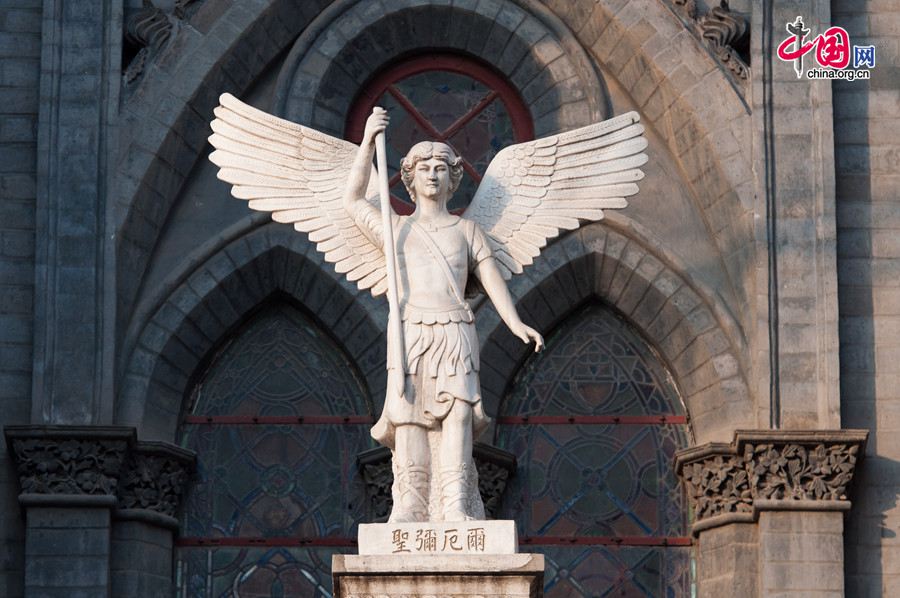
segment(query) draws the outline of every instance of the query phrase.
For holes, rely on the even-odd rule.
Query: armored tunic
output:
[[[469,403],[473,409],[473,433],[476,438],[489,422],[482,406],[479,377],[479,349],[472,311],[462,296],[470,274],[481,261],[492,257],[486,237],[476,223],[455,216],[444,225],[427,227],[409,217],[393,215],[393,226],[396,243],[400,311],[403,322],[403,339],[405,351],[404,396],[393,396],[390,384],[381,418],[372,430],[373,437],[386,446],[393,446],[394,427],[400,425],[416,425],[431,429],[438,428],[457,400]],[[354,219],[374,242],[383,247],[380,214],[368,202],[361,202]]]

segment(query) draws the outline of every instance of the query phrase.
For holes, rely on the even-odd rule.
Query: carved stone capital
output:
[[[24,504],[31,502],[62,504],[69,502],[88,505],[87,497],[94,497],[97,504],[113,503],[117,492],[119,475],[126,458],[129,447],[134,442],[135,432],[133,428],[106,426],[52,426],[7,426],[5,431],[10,453],[13,457],[21,489],[20,501]]]
[[[489,445],[476,442],[473,447],[473,456],[478,474],[478,484],[486,514],[492,518],[496,518],[504,490],[510,477],[514,474],[517,466],[515,455]],[[388,448],[381,447],[360,453],[357,461],[364,482],[366,486],[367,514],[369,521],[378,522],[386,521],[391,511],[393,504],[391,489],[393,484],[393,472],[391,466],[391,452]]]
[[[864,430],[836,430],[782,431],[774,430],[742,431],[738,430],[732,443],[713,443],[680,451],[676,456],[676,471],[684,482],[694,514],[693,532],[737,521],[755,521],[760,510],[849,510],[849,489],[858,459],[863,455],[868,432]]]
[[[6,426],[5,431],[10,453],[14,461],[21,488],[20,502],[26,506],[117,507],[116,514],[121,519],[141,519],[167,527],[177,527],[176,514],[195,462],[195,455],[191,452],[165,442],[137,442],[134,428],[111,426],[26,426]]]
[[[138,442],[130,453],[120,478],[116,516],[121,519],[134,519],[143,520],[174,529],[178,526],[177,516],[181,501],[195,467],[196,457],[192,452],[165,442]]]

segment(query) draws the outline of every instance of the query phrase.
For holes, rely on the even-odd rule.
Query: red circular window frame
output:
[[[489,88],[503,104],[509,114],[515,144],[534,139],[534,130],[531,115],[517,90],[501,75],[485,64],[469,57],[447,53],[435,53],[404,60],[380,72],[366,84],[354,100],[346,121],[345,137],[356,144],[361,142],[366,120],[380,97],[388,91],[391,85],[408,77],[431,71],[444,71],[459,74],[473,78]],[[406,203],[393,200],[393,204],[398,213],[405,214],[410,213],[413,208]]]

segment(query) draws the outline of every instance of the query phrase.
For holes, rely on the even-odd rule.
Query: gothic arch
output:
[[[588,0],[549,1],[545,3],[567,25],[608,77],[622,86],[634,101],[644,120],[660,134],[680,164],[684,178],[691,187],[708,229],[720,251],[729,277],[741,304],[736,311],[742,315],[742,325],[749,330],[753,325],[750,319],[754,273],[754,219],[756,178],[752,170],[753,123],[745,89],[735,84],[727,69],[684,25],[666,1],[627,0],[611,3]]]
[[[519,89],[534,121],[537,137],[601,120],[609,116],[609,102],[604,85],[582,47],[570,38],[558,36],[559,24],[554,25],[555,16],[532,2],[518,3],[502,0],[494,3],[473,3],[468,7],[432,2],[394,2],[383,5],[373,3],[337,2],[345,11],[325,11],[295,43],[279,75],[274,110],[285,118],[308,123],[315,128],[340,137],[344,132],[345,119],[354,98],[345,91],[357,87],[395,59],[421,49],[461,52],[478,57],[494,67]],[[436,28],[434,23],[448,23]]]
[[[558,42],[534,49],[533,56],[546,65],[547,78],[569,94],[588,76],[577,46],[626,88],[651,124],[661,133],[680,162],[703,208],[708,227],[717,240],[735,289],[750,288],[753,226],[749,209],[755,183],[745,158],[751,142],[748,109],[713,57],[694,39],[663,2],[626,1],[615,9],[586,0],[539,3],[534,0],[520,0],[516,2],[488,3],[497,8],[488,10],[483,3],[469,3],[465,19],[511,31],[508,47],[517,46],[548,28]],[[226,90],[240,95],[319,15],[364,10],[363,4],[387,11],[386,4],[342,0],[320,7],[312,3],[275,0],[268,3],[238,3],[207,11],[207,23],[181,29],[123,106],[123,129],[128,135],[121,144],[114,196],[122,198],[113,210],[118,228],[117,271],[119,330],[132,306],[142,276],[167,215],[192,166],[205,149],[208,124],[219,94]],[[426,0],[399,0],[390,3],[391,10],[409,9],[406,14],[436,10],[445,4]],[[588,121],[590,110],[578,108],[558,126],[575,126]],[[328,31],[314,28],[307,33],[327,51]],[[560,42],[559,30],[575,35]],[[740,311],[747,313],[748,298],[744,295]],[[525,12],[519,23],[508,15]],[[576,102],[559,107],[568,111],[580,104]],[[722,101],[707,101],[712,93]],[[321,75],[329,69],[324,60]]]
[[[215,348],[260,305],[275,294],[283,294],[305,308],[349,355],[364,376],[373,403],[377,406],[383,401],[385,383],[384,322],[377,320],[382,314],[367,308],[360,292],[355,294],[328,272],[319,255],[294,232],[270,225],[237,239],[205,261],[168,295],[142,329],[127,362],[116,408],[116,423],[136,426],[144,437],[173,441],[193,374]]]
[[[671,372],[690,416],[695,442],[730,441],[734,429],[754,427],[755,413],[747,382],[748,361],[745,344],[737,324],[724,307],[715,303],[714,296],[683,274],[681,269],[636,231],[623,226],[592,224],[546,248],[541,259],[510,282],[510,289],[523,320],[547,333],[588,300],[599,299],[616,310],[630,322],[659,354]],[[478,311],[477,319],[482,348],[482,390],[488,413],[495,413],[530,348],[509,334],[493,307],[484,304]]]

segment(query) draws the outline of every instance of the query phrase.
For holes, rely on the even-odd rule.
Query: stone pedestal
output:
[[[412,598],[442,596],[457,598],[536,598],[543,595],[544,555],[516,553],[517,541],[514,523],[510,521],[468,521],[456,523],[369,524],[360,526],[359,541],[360,555],[334,555],[332,565],[335,598]]]
[[[380,598],[384,597],[423,598],[435,596],[458,598],[537,598],[543,595],[544,556],[535,554],[513,554],[509,555],[416,555],[410,556],[388,555],[334,555],[332,563],[335,598]]]

